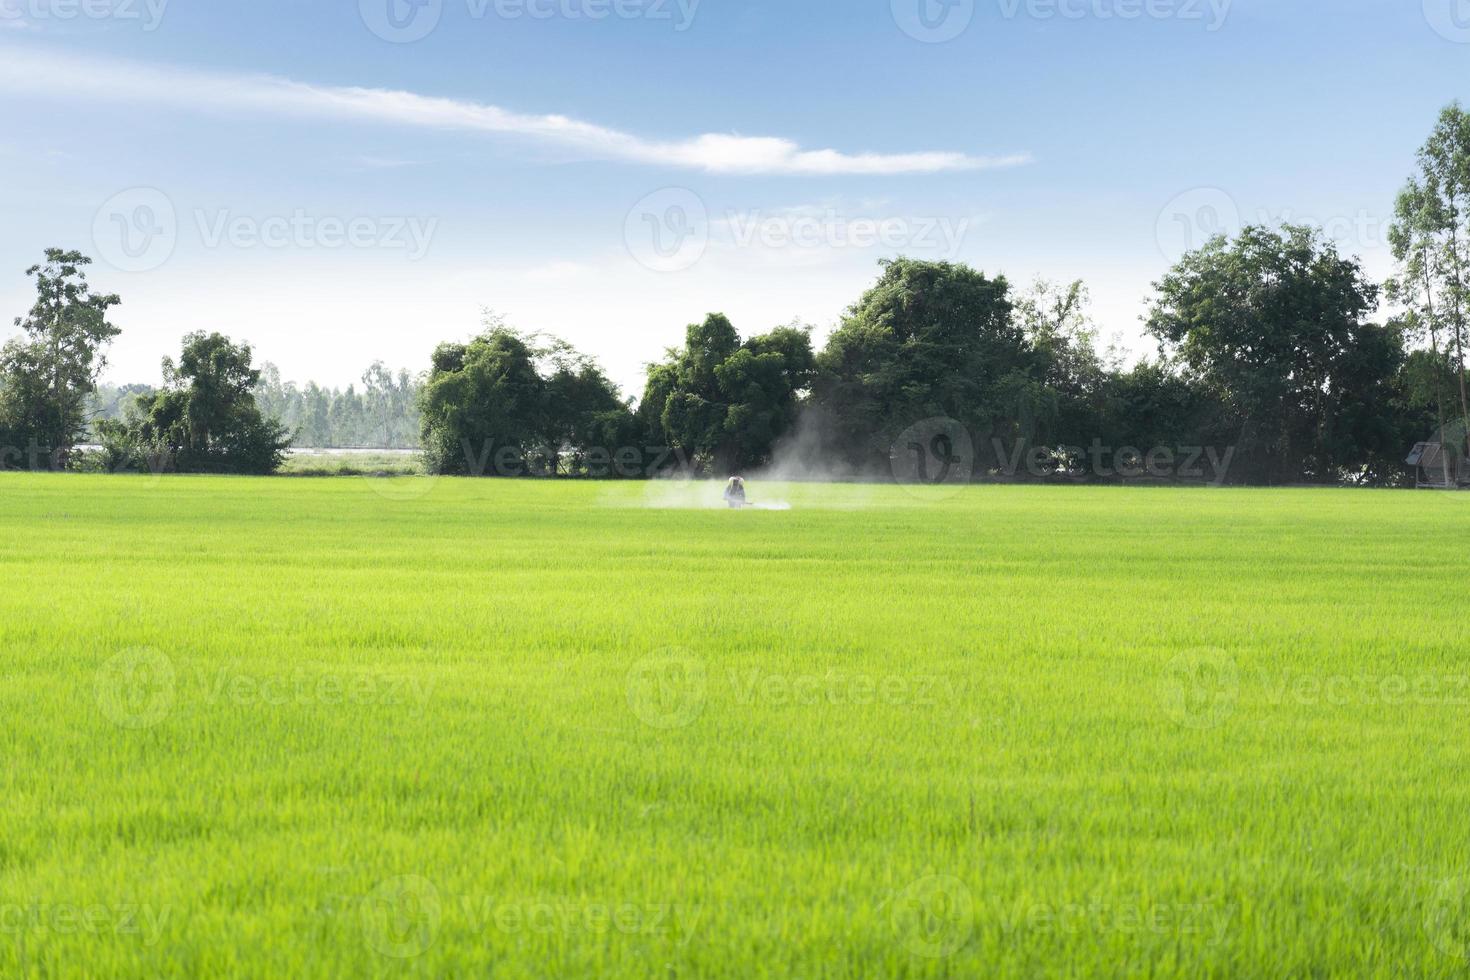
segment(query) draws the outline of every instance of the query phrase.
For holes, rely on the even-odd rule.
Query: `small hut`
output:
[[[1445,426],[1428,441],[1417,443],[1406,460],[1407,464],[1415,469],[1416,487],[1422,489],[1470,489],[1470,457],[1467,453],[1470,443],[1466,438],[1467,425],[1464,421]]]

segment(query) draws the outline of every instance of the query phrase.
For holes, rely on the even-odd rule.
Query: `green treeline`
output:
[[[1418,442],[1442,442],[1455,466],[1469,453],[1470,395],[1465,356],[1470,308],[1470,117],[1457,104],[1444,110],[1397,202],[1390,239],[1399,269],[1381,285],[1314,228],[1251,226],[1187,254],[1155,284],[1144,322],[1159,355],[1132,366],[1099,345],[1083,283],[1022,288],[961,264],[892,258],[818,350],[808,328],[792,324],[745,337],[720,313],[688,326],[683,343],[652,363],[637,403],[615,387],[594,361],[554,338],[519,332],[494,319],[472,341],[439,345],[422,377],[376,365],[343,391],[283,383],[274,367],[254,368],[251,348],[216,334],[190,334],[177,361],[165,360],[163,388],[98,389],[106,348],[119,331],[107,319],[119,297],[89,290],[84,255],[52,249],[34,269],[37,301],[0,355],[0,468],[82,466],[81,441],[99,439],[108,467],[267,473],[276,469],[290,446],[419,447],[430,471],[456,475],[646,477],[677,471],[719,476],[771,466],[794,475],[935,479],[1160,477],[1237,483],[1399,485],[1411,478],[1403,457]]]

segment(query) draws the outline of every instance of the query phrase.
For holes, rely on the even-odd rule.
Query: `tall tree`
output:
[[[1037,356],[1017,319],[1005,277],[992,278],[961,264],[900,259],[883,262],[881,278],[849,311],[820,354],[812,401],[827,439],[845,463],[861,470],[887,471],[890,447],[904,429],[933,417],[948,417],[964,425],[977,441],[990,437],[1031,440],[1037,433],[1037,418],[1056,412],[1041,377]]]
[[[1445,263],[1450,277],[1453,317],[1452,324],[1459,378],[1461,418],[1470,419],[1470,397],[1465,376],[1467,317],[1470,312],[1470,234],[1470,116],[1456,103],[1443,111],[1431,137],[1421,152],[1421,169],[1436,177],[1441,194],[1441,208],[1447,239],[1445,246],[1449,261]]]
[[[799,398],[811,383],[815,364],[808,329],[786,326],[742,342],[733,324],[722,314],[710,314],[701,322],[688,325],[684,347],[670,350],[664,363],[651,366],[640,415],[658,439],[665,440],[706,471],[723,475],[769,462],[778,441],[795,427]]]
[[[550,372],[547,378],[548,446],[551,465],[559,469],[563,457],[569,457],[566,468],[573,474],[609,475],[608,464],[620,450],[639,448],[638,426],[629,403],[596,362],[560,343],[547,357]],[[601,449],[607,454],[605,460],[589,465],[586,454],[593,449]]]
[[[421,395],[423,449],[429,466],[436,473],[464,475],[489,475],[497,453],[508,450],[522,455],[540,446],[547,430],[546,386],[536,367],[536,352],[526,338],[503,326],[496,326],[466,344],[445,343],[434,350],[430,375]]]
[[[585,467],[582,462],[592,448],[612,453],[629,444],[637,433],[633,412],[596,364],[559,339],[516,332],[493,314],[487,314],[486,331],[466,344],[443,344],[434,351],[431,372],[420,394],[423,447],[427,464],[436,473],[465,475],[609,475],[605,466]],[[571,468],[561,465],[567,456],[573,460]]]
[[[778,442],[794,430],[797,424],[801,396],[811,385],[815,372],[815,360],[808,328],[786,326],[748,339],[740,348],[716,368],[716,379],[728,406],[725,422],[725,430],[733,450],[733,469],[742,469],[770,462]]]
[[[1400,271],[1389,286],[1394,296],[1415,312],[1414,325],[1428,335],[1432,354],[1438,359],[1441,335],[1445,338],[1445,351],[1454,359],[1459,418],[1470,420],[1470,387],[1466,375],[1466,351],[1470,312],[1470,116],[1456,102],[1443,110],[1428,140],[1417,153],[1417,170],[1398,197],[1390,240]],[[1444,407],[1441,403],[1438,427],[1442,435],[1446,430]],[[1470,452],[1470,445],[1456,445],[1460,453]]]
[[[402,407],[398,398],[399,393],[393,375],[381,361],[376,361],[362,374],[364,413],[373,438],[379,446],[392,446],[395,433],[395,422],[401,417]]]
[[[717,473],[734,470],[740,465],[732,435],[726,428],[729,406],[719,384],[717,369],[741,348],[739,334],[724,314],[710,314],[702,322],[689,325],[686,330],[686,343],[682,349],[670,352],[673,382],[660,415],[663,431],[669,441]]]
[[[1353,433],[1344,422],[1350,406],[1376,404],[1385,379],[1396,373],[1402,360],[1402,342],[1396,332],[1364,321],[1377,304],[1377,288],[1365,278],[1357,261],[1344,258],[1313,229],[1288,225],[1281,231],[1251,225],[1232,243],[1221,235],[1185,257],[1156,285],[1158,291],[1146,327],[1224,407],[1241,460],[1235,475],[1267,482],[1333,482],[1362,467],[1367,450],[1358,439],[1372,437],[1373,428]],[[1361,355],[1366,349],[1374,354],[1366,363]]]
[[[1438,302],[1438,292],[1445,280],[1442,270],[1444,252],[1438,239],[1445,220],[1440,211],[1440,195],[1412,177],[1396,199],[1394,220],[1389,231],[1389,242],[1399,266],[1399,273],[1386,284],[1389,296],[1410,310],[1405,322],[1405,335],[1411,337],[1428,335],[1433,362],[1440,359],[1443,302]],[[1443,387],[1437,383],[1433,398],[1437,420],[1436,432],[1442,435],[1445,427],[1445,403]],[[1443,456],[1445,466],[1449,465],[1448,456]],[[1431,185],[1436,178],[1429,174]]]
[[[36,282],[37,298],[28,315],[14,320],[23,333],[0,349],[0,425],[16,443],[28,443],[53,456],[57,465],[67,465],[75,445],[88,428],[90,398],[106,362],[104,349],[120,331],[108,321],[108,311],[121,302],[117,295],[91,292],[84,269],[92,260],[78,252],[52,248],[45,251],[45,261],[26,271]]]
[[[1037,418],[1037,440],[1045,443],[1079,445],[1099,436],[1096,423],[1103,412],[1107,380],[1116,375],[1116,366],[1097,351],[1098,330],[1089,314],[1089,292],[1080,280],[1062,286],[1039,279],[1015,301],[1015,313],[1036,358],[1036,370],[1047,396],[1039,401],[1055,410]],[[1109,359],[1117,361],[1117,356],[1109,352]]]

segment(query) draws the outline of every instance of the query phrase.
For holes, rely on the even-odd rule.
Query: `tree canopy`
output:
[[[1453,431],[1470,433],[1470,384],[1467,380],[1465,349],[1470,326],[1470,224],[1470,117],[1457,102],[1443,110],[1430,136],[1417,155],[1417,169],[1397,198],[1389,239],[1399,269],[1388,285],[1389,295],[1408,309],[1402,325],[1411,337],[1428,341],[1428,351],[1414,376],[1431,386],[1423,391],[1434,410],[1436,432],[1447,432],[1446,419],[1459,417]],[[1470,436],[1444,440],[1450,455],[1470,456]]]
[[[14,320],[23,333],[0,349],[0,445],[28,448],[50,458],[53,466],[65,466],[74,446],[88,427],[90,398],[105,363],[105,348],[120,331],[108,319],[108,311],[120,302],[118,295],[94,293],[89,289],[85,269],[92,261],[78,252],[52,248],[45,251],[45,261],[28,269],[26,274],[35,279],[37,299],[27,315]],[[13,453],[0,460],[1,468],[16,457]]]
[[[194,332],[185,337],[178,363],[166,358],[163,364],[164,386],[154,393],[138,395],[122,420],[98,424],[111,469],[164,469],[182,472],[269,474],[280,467],[291,435],[279,421],[262,416],[253,394],[261,375],[252,365],[252,350],[248,344],[237,344],[219,333]]]
[[[899,259],[884,262],[878,282],[849,310],[819,356],[813,397],[827,441],[846,464],[860,471],[880,472],[887,467],[889,449],[896,437],[910,425],[930,417],[954,418],[979,438],[1030,432],[1036,405],[1030,404],[1039,363],[1014,313],[1006,278],[990,278],[964,265]]]
[[[513,476],[539,472],[552,475],[589,465],[600,468],[606,462],[586,459],[589,449],[616,449],[636,431],[631,408],[597,366],[564,343],[518,332],[493,319],[484,333],[468,342],[441,344],[433,353],[431,370],[420,396],[423,450],[432,471],[445,474]]]
[[[809,329],[789,325],[743,341],[727,317],[717,313],[687,327],[684,347],[669,350],[664,361],[651,366],[639,414],[652,439],[665,441],[685,458],[711,472],[730,474],[769,462],[779,441],[796,427],[802,395],[811,383],[815,365]]]
[[[1149,329],[1223,408],[1217,435],[1239,448],[1239,477],[1268,482],[1331,481],[1383,448],[1384,431],[1358,410],[1365,405],[1382,405],[1405,356],[1400,331],[1365,320],[1377,307],[1379,289],[1365,278],[1357,261],[1344,258],[1312,228],[1289,226],[1280,231],[1255,226],[1245,228],[1233,243],[1221,235],[1187,256],[1156,285],[1158,293],[1146,322]]]

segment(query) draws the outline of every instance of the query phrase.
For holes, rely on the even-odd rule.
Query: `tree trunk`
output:
[[[63,296],[58,288],[55,300],[55,311],[50,325],[51,389],[51,409],[54,414],[54,430],[51,435],[55,443],[49,450],[53,453],[53,466],[64,469],[69,466],[70,450],[70,427],[62,391],[61,348],[62,310]]]
[[[1445,483],[1450,484],[1449,462],[1443,446],[1446,433],[1443,404],[1443,391],[1437,374],[1438,352],[1438,337],[1432,289],[1432,280],[1429,269],[1429,250],[1426,248],[1423,260],[1424,280],[1426,292],[1425,297],[1430,334],[1433,359],[1436,370],[1435,385],[1435,398],[1437,413],[1437,438],[1441,444],[1440,456]]]
[[[1454,311],[1454,335],[1457,357],[1457,370],[1461,408],[1461,418],[1470,422],[1470,396],[1467,392],[1463,336],[1465,327],[1463,305],[1464,288],[1463,261],[1459,241],[1459,203],[1452,195],[1450,213],[1451,258],[1453,262],[1455,286],[1453,291]],[[1468,444],[1461,449],[1470,448]]]

